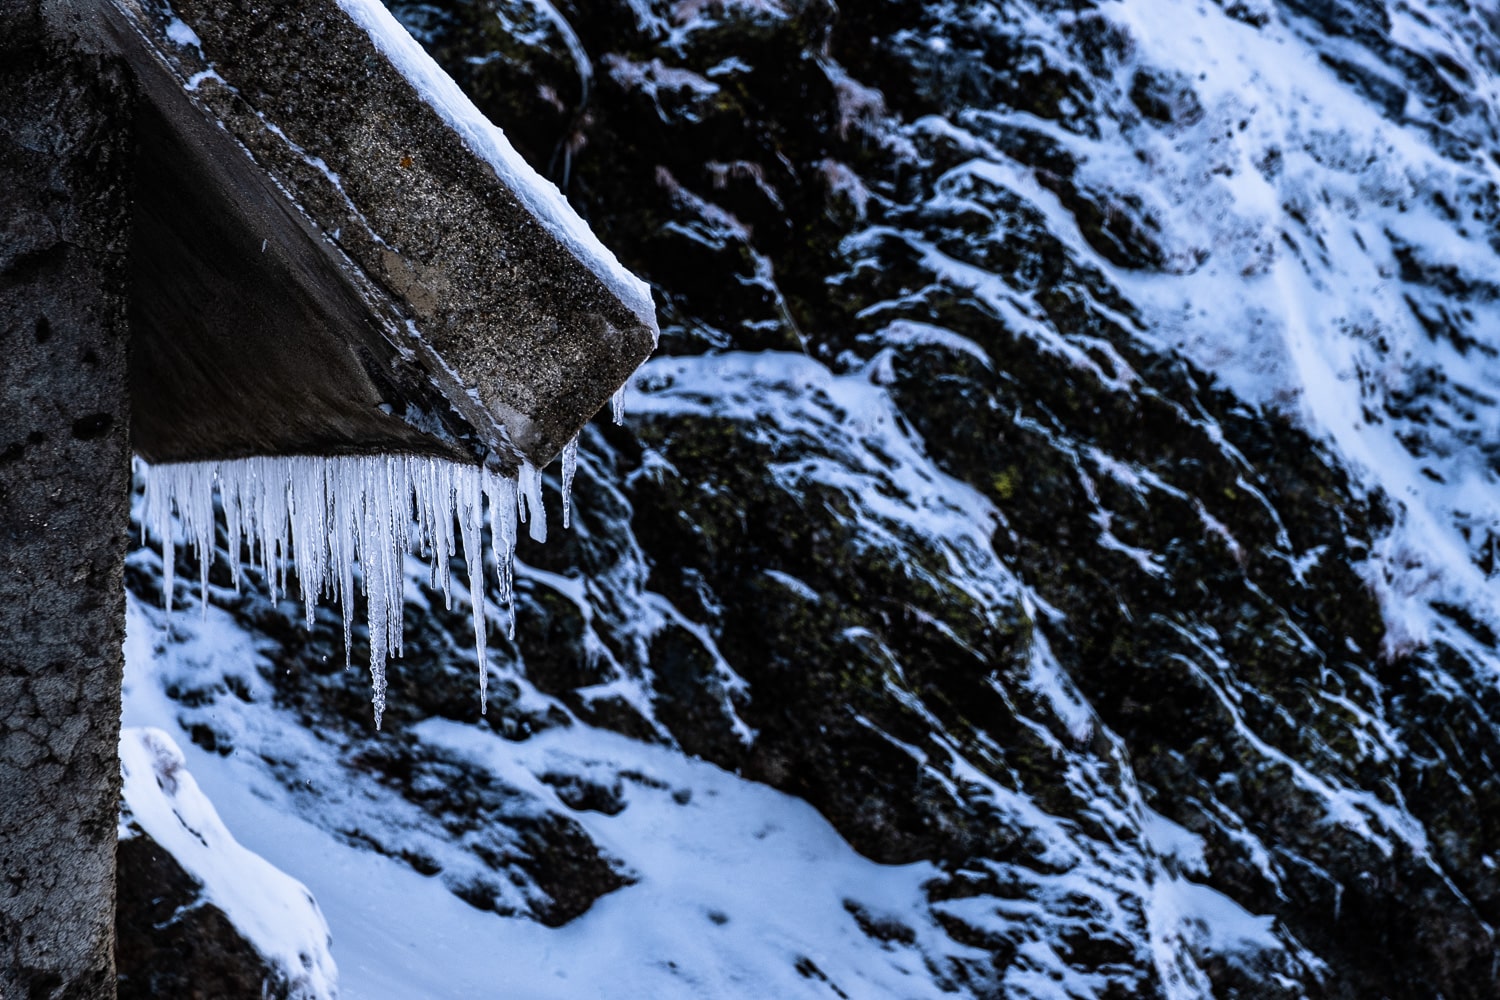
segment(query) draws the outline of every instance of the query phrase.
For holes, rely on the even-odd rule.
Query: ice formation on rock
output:
[[[209,568],[214,558],[216,525],[222,511],[230,576],[237,591],[241,584],[241,552],[247,548],[251,565],[263,570],[273,601],[288,593],[291,571],[294,567],[309,629],[317,601],[325,597],[342,607],[346,658],[351,648],[355,598],[355,562],[361,566],[360,584],[366,596],[375,720],[379,728],[385,705],[387,659],[402,653],[403,557],[408,552],[427,558],[431,584],[452,607],[450,561],[460,550],[466,564],[479,669],[481,712],[486,698],[486,633],[482,540],[485,505],[489,509],[492,548],[501,605],[510,605],[517,526],[528,522],[531,538],[544,542],[547,532],[540,471],[524,462],[515,477],[431,457],[395,454],[374,456],[265,456],[217,462],[142,464],[146,484],[142,531],[154,534],[161,544],[166,602],[170,610],[174,586],[174,561],[179,527],[198,560],[201,599],[206,605]],[[564,477],[564,510],[568,509],[575,448],[568,446]]]

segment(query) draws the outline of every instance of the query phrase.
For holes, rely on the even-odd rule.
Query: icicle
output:
[[[329,462],[325,467],[325,478],[332,507],[333,530],[330,536],[331,562],[338,572],[337,584],[338,596],[341,606],[347,669],[351,666],[350,659],[354,599],[353,568],[355,557],[355,543],[354,516],[360,502],[354,491],[358,466],[352,462]]]
[[[387,686],[385,669],[389,635],[388,626],[391,596],[387,590],[388,581],[380,566],[371,566],[371,560],[378,561],[380,557],[370,551],[377,526],[373,522],[376,516],[369,503],[364,505],[363,529],[360,556],[365,569],[364,577],[367,597],[372,698],[376,730],[381,727],[385,707]]]
[[[611,399],[613,422],[617,425],[624,425],[625,404],[624,397],[625,391],[625,387],[621,386],[613,395]]]
[[[485,475],[485,491],[490,507],[492,531],[491,536],[499,586],[498,595],[500,603],[507,611],[507,637],[513,641],[515,634],[515,614],[512,602],[515,545],[517,539],[518,517],[518,480],[510,477],[497,477],[487,471]]]
[[[296,567],[306,626],[310,629],[314,626],[316,603],[324,591],[331,537],[328,530],[327,513],[326,480],[316,462],[304,457],[290,458],[290,508],[292,537],[297,542]]]
[[[576,472],[578,451],[578,437],[574,436],[562,450],[562,523],[565,530],[570,526],[571,500],[572,487]]]
[[[227,483],[221,479],[219,483],[221,502],[226,524],[226,547],[231,580],[238,594],[241,588],[241,573],[240,554],[242,545],[248,541],[248,527],[245,522],[248,507],[242,490],[238,489],[238,482]]]
[[[524,504],[519,510],[521,522],[529,522],[529,534],[536,542],[546,542],[546,520],[542,502],[541,487],[541,477],[539,471],[527,462],[523,462],[518,472],[518,489]]]
[[[435,492],[432,498],[435,506],[433,568],[437,574],[437,582],[443,592],[446,609],[452,609],[451,585],[451,561],[456,551],[453,529],[455,512],[454,505],[454,488],[452,476],[452,466],[447,463],[434,463],[435,473]]]
[[[161,556],[163,567],[163,593],[165,607],[169,614],[172,608],[175,582],[175,533],[172,527],[170,506],[173,492],[172,471],[174,466],[148,466],[146,470],[144,496],[143,533],[148,523],[150,532],[157,537],[161,545]]]
[[[438,474],[435,461],[428,459],[420,462],[413,475],[419,536],[424,547],[423,555],[429,562],[428,584],[432,590],[439,589],[438,568],[439,560],[435,553],[433,539],[438,529],[436,525],[438,514],[434,508],[434,499]]]
[[[487,659],[481,536],[483,523],[481,473],[479,469],[462,469],[455,477],[460,532],[462,540],[464,558],[468,569],[471,607],[479,675],[481,714],[487,714]]]
[[[175,494],[176,503],[186,536],[191,540],[200,570],[200,595],[201,613],[206,618],[207,608],[208,571],[213,557],[215,520],[213,503],[214,465],[191,465],[181,468]]]
[[[145,485],[142,531],[155,535],[161,544],[165,601],[170,611],[175,584],[175,556],[179,531],[196,551],[205,613],[208,570],[215,555],[215,489],[226,529],[229,573],[237,590],[242,585],[242,547],[264,575],[272,601],[288,593],[289,577],[295,571],[306,624],[313,626],[317,602],[326,598],[341,607],[347,665],[351,659],[356,584],[353,565],[358,561],[367,605],[373,709],[378,729],[386,706],[388,659],[400,657],[403,645],[404,553],[415,551],[429,559],[429,579],[451,605],[451,562],[461,544],[467,568],[483,712],[487,702],[487,631],[482,543],[483,509],[487,502],[500,601],[507,617],[507,635],[514,639],[514,551],[520,522],[529,520],[531,537],[544,542],[546,533],[541,474],[525,462],[514,477],[426,457],[397,455],[336,457],[258,457],[223,462],[143,466]],[[563,451],[564,522],[571,514],[570,490],[577,467],[577,440]]]

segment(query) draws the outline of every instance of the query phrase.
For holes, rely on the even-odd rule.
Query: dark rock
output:
[[[184,870],[173,857],[138,827],[132,827],[129,836],[119,842],[117,858],[116,962],[119,1000],[159,1000],[165,996],[187,1000],[294,1000],[284,973],[262,956],[219,908],[203,898],[202,885]]]
[[[1137,71],[1132,78],[1130,99],[1144,115],[1162,124],[1191,125],[1202,119],[1203,110],[1188,80],[1180,74],[1175,74],[1144,68]]]

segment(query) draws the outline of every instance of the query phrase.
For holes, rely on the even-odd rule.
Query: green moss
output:
[[[1011,500],[1015,496],[1019,471],[1015,466],[1011,466],[992,476],[991,485],[994,495],[1003,502]]]

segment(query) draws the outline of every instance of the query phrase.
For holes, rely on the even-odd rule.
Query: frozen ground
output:
[[[319,740],[267,705],[256,688],[257,651],[245,633],[217,607],[174,616],[175,645],[161,645],[163,614],[130,598],[125,724],[170,732],[181,747],[186,767],[235,840],[311,890],[331,930],[340,996],[354,1000],[502,996],[524,998],[812,997],[828,995],[813,967],[857,996],[940,996],[923,967],[923,955],[949,948],[926,914],[920,884],[933,873],[930,865],[882,866],[858,857],[807,804],[678,753],[582,726],[549,732],[522,743],[509,743],[485,729],[437,720],[421,723],[411,735],[532,796],[543,808],[567,809],[537,773],[628,772],[624,809],[617,814],[577,813],[593,838],[628,868],[635,882],[607,896],[582,917],[559,929],[474,909],[436,880],[335,836],[341,817],[323,812],[309,817],[261,758],[295,752],[302,782],[348,782]],[[219,671],[249,686],[250,702],[220,702],[219,721],[244,739],[228,757],[202,750],[179,724],[180,708],[162,693],[178,671]],[[251,860],[220,857],[214,883],[223,895],[263,893],[262,881],[283,878]],[[883,946],[861,933],[844,901],[913,929],[911,941]],[[402,821],[404,804],[394,798],[383,806],[374,788],[361,787],[357,811]],[[260,915],[253,903],[227,906],[228,913]],[[132,790],[131,805],[148,799]]]

